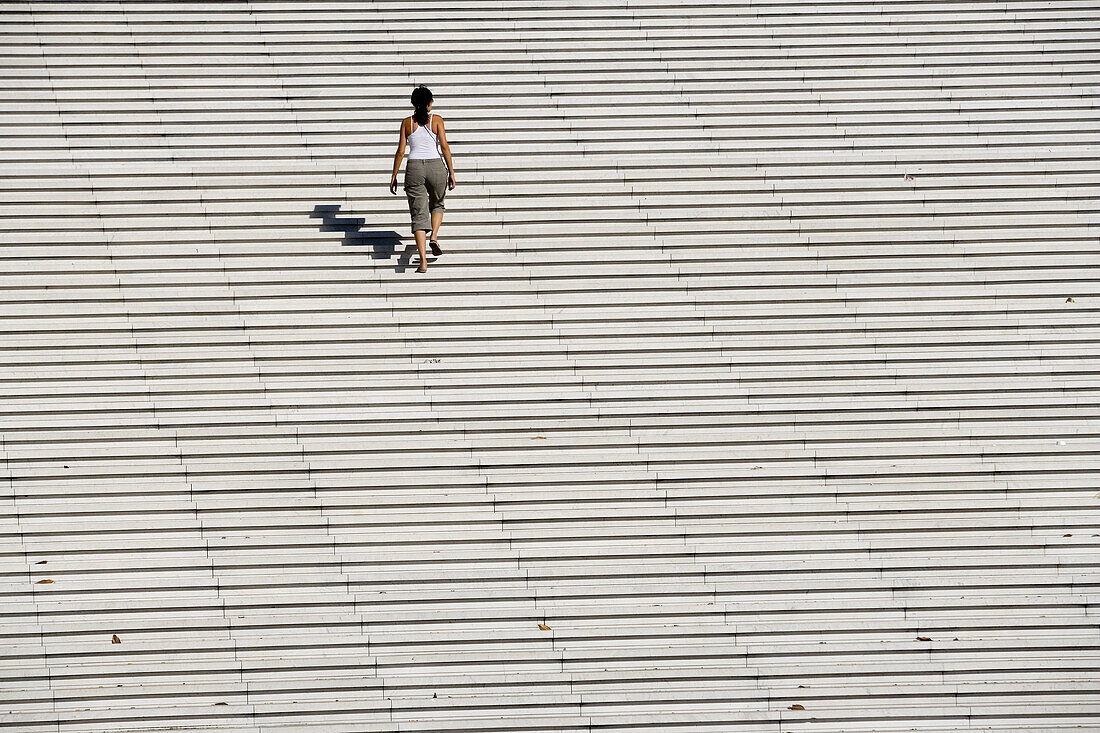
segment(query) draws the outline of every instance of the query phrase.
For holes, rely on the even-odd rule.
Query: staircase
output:
[[[1100,5],[1082,0],[695,1],[691,0],[90,2],[51,0],[0,3],[0,187],[0,732],[113,733],[132,731],[839,733],[921,731],[1080,731],[1100,729],[1100,204]],[[400,122],[419,83],[431,87],[454,154],[457,187],[447,195],[439,257],[420,275],[404,195],[387,190]]]

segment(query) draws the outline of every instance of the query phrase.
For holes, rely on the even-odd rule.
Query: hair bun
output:
[[[433,96],[429,88],[425,84],[421,84],[412,90],[411,101],[415,108],[413,119],[418,123],[422,125],[427,123],[429,118],[427,110],[428,105],[433,101]]]
[[[426,106],[428,102],[432,101],[433,95],[426,85],[421,84],[413,90],[411,97],[413,104],[417,106]]]

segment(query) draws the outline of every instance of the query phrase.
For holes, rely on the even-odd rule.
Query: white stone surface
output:
[[[695,0],[494,2],[389,1],[83,2],[32,0],[0,13],[0,710],[0,730],[24,733],[191,731],[761,732],[1074,731],[1100,729],[1098,312],[1100,9],[1079,1],[702,3]],[[417,83],[432,86],[454,154],[459,187],[448,194],[439,258],[419,275],[404,196],[387,191],[398,122]]]

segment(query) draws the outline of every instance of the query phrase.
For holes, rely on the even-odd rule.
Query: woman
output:
[[[412,222],[412,228],[420,258],[419,272],[427,272],[425,244],[425,233],[429,231],[432,253],[437,256],[442,254],[436,237],[442,220],[446,191],[455,187],[453,165],[442,118],[430,113],[433,97],[427,86],[421,85],[412,92],[411,101],[415,109],[414,114],[402,120],[390,187],[391,193],[396,195],[397,177],[408,138],[411,148],[404,178],[404,188],[408,200]],[[437,149],[441,148],[446,164]]]

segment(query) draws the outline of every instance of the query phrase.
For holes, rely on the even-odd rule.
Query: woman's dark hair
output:
[[[420,85],[412,92],[411,101],[415,108],[413,119],[420,125],[425,125],[428,121],[428,115],[427,106],[433,99],[431,91],[424,85]]]

